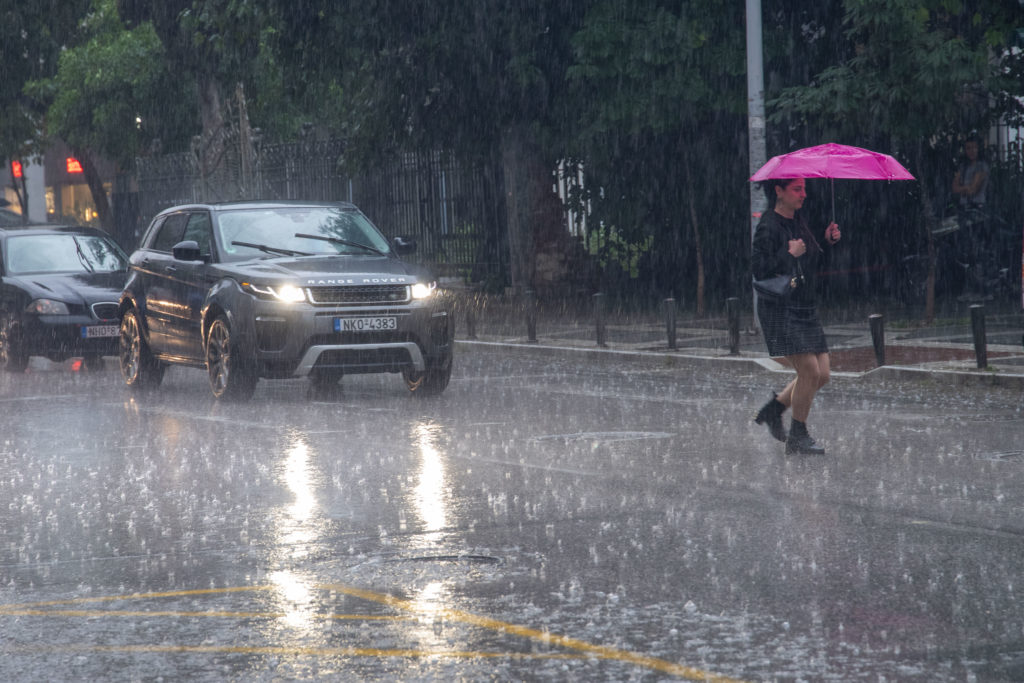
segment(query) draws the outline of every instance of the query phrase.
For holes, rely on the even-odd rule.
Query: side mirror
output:
[[[417,248],[417,243],[414,237],[398,236],[392,239],[392,249],[399,255],[408,255],[416,252]]]
[[[197,241],[191,240],[185,240],[174,245],[172,249],[173,256],[175,260],[186,261],[200,261],[204,260]]]

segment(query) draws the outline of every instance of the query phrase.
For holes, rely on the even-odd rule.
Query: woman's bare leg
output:
[[[816,392],[830,380],[830,357],[827,352],[818,354],[800,354],[788,357],[791,363],[797,371],[797,377],[790,381],[783,390],[777,394],[776,400],[787,407],[793,406],[794,399],[793,394],[801,375],[801,370],[797,366],[796,358],[800,356],[809,357],[815,361],[817,366],[813,374],[817,379],[816,385],[806,404],[806,409],[803,413],[803,420],[798,416],[797,409],[794,407],[794,418],[804,422],[809,413],[810,405]]]
[[[796,383],[796,379],[794,377],[776,397],[778,401],[787,407],[791,406],[792,400],[792,395],[793,389]]]
[[[786,386],[790,393],[790,403],[792,410],[792,418],[801,422],[806,422],[813,399],[819,388],[828,381],[829,367],[827,354],[802,353],[787,357],[797,372],[797,378],[791,382],[792,388]],[[824,365],[824,372],[822,372],[822,366],[821,356],[825,356]]]

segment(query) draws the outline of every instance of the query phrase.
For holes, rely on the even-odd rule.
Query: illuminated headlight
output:
[[[417,283],[412,285],[411,292],[413,299],[426,299],[431,297],[435,294],[437,287],[437,282],[430,282],[428,283]]]
[[[242,283],[242,287],[248,291],[263,299],[270,299],[288,303],[297,303],[306,301],[306,295],[304,289],[291,285],[281,285],[277,286],[261,285],[257,285],[250,283]]]
[[[58,301],[47,299],[38,299],[31,302],[26,308],[26,312],[42,315],[68,315],[69,311],[65,303]]]

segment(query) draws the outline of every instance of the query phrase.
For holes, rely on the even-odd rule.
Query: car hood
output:
[[[260,277],[276,281],[284,280],[302,286],[360,285],[365,284],[410,284],[432,280],[429,271],[419,266],[388,257],[339,256],[264,259],[226,265],[226,269],[236,277],[249,278]]]
[[[71,304],[82,304],[89,305],[99,302],[117,302],[127,277],[127,272],[118,272],[59,274],[41,274],[20,276],[4,279],[15,280],[21,283],[23,289],[34,299],[45,298],[57,300]]]

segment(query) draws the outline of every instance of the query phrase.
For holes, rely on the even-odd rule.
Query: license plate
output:
[[[103,325],[83,326],[81,329],[81,338],[100,338],[117,337],[120,333],[118,324],[112,325]]]
[[[397,329],[397,317],[361,317],[357,318],[334,318],[334,328],[335,332],[366,332],[392,330]]]

